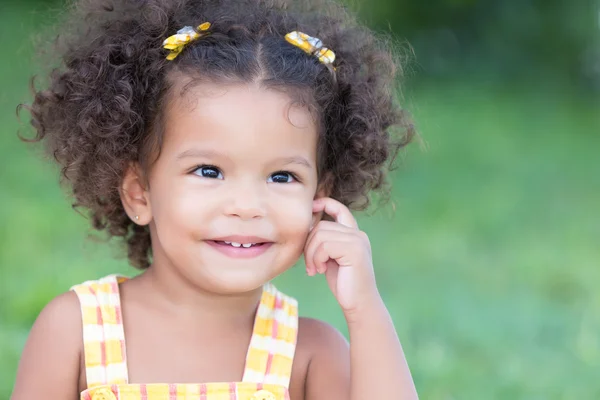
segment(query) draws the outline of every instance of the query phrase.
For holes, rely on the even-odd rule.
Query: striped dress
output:
[[[288,390],[297,337],[298,317],[296,300],[281,293],[270,283],[265,285],[255,318],[253,331],[247,354],[242,382],[224,382],[189,384],[129,384],[128,377],[125,340],[118,284],[128,279],[121,276],[111,275],[96,281],[89,281],[73,287],[80,301],[83,324],[83,333],[87,388],[81,393],[80,400],[289,400]]]

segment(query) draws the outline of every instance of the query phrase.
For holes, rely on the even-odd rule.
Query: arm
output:
[[[357,309],[354,313],[346,314],[351,344],[350,348],[352,377],[351,384],[352,400],[375,399],[418,399],[417,393],[400,343],[391,318],[381,298],[377,295],[372,304],[365,304],[364,308]]]
[[[366,234],[358,229],[356,221],[348,209],[342,204],[330,198],[322,198],[315,201],[313,212],[318,213],[324,212],[334,218],[336,222],[322,221],[310,232],[305,249],[305,257],[307,272],[310,276],[325,274],[328,284],[344,313],[348,325],[350,337],[350,364],[351,376],[348,385],[350,394],[345,397],[334,395],[334,399],[357,400],[393,400],[416,399],[417,395],[405,357],[390,316],[380,296],[376,285],[372,262],[370,243]],[[311,400],[326,399],[318,390],[325,390],[324,385],[320,388],[310,392],[314,394]],[[333,380],[329,385],[338,384],[337,389],[342,393],[348,389],[340,380]],[[325,349],[326,354],[332,357],[336,356],[331,350]],[[323,374],[331,375],[335,373],[324,369]]]
[[[331,326],[319,321],[306,319],[299,325],[305,340],[311,342],[312,355],[307,373],[305,393],[305,400],[330,400],[417,399],[417,394],[399,341],[389,314],[383,303],[381,302],[364,309],[365,314],[347,316],[351,344],[349,349],[346,339]]]
[[[11,400],[28,400],[41,398],[68,400],[75,400],[79,398],[79,382],[80,356],[82,344],[82,328],[79,303],[75,293],[68,292],[52,300],[41,312],[32,328],[24,349],[18,368],[16,381]]]

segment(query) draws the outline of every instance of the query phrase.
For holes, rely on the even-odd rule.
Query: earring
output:
[[[135,220],[138,221],[139,221],[139,216],[137,215],[135,215]]]

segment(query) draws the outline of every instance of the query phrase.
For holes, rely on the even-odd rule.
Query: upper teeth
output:
[[[241,247],[248,248],[256,244],[254,243],[248,243],[240,244],[242,243],[232,242],[224,241],[224,243],[229,244],[235,247]]]

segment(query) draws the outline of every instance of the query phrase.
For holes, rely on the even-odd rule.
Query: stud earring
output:
[[[137,215],[135,215],[135,220],[138,221],[139,221],[139,216]]]

